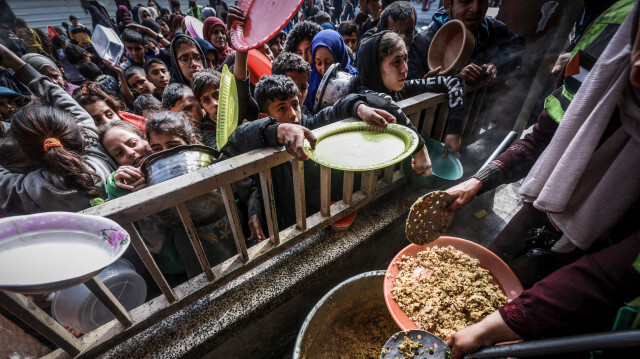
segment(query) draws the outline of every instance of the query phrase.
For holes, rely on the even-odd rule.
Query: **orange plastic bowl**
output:
[[[393,297],[391,290],[394,286],[395,280],[399,273],[399,268],[398,263],[402,262],[402,255],[416,257],[418,253],[428,248],[435,246],[443,247],[452,246],[470,256],[479,260],[482,267],[490,271],[497,283],[506,295],[510,301],[518,297],[523,290],[521,283],[508,265],[497,256],[484,247],[473,242],[460,238],[443,236],[431,243],[424,245],[418,245],[412,244],[406,247],[395,256],[387,269],[384,281],[384,296],[387,307],[391,315],[395,321],[402,330],[415,329],[419,329],[409,317],[404,312],[399,306]]]
[[[458,20],[450,20],[437,31],[430,45],[428,55],[428,67],[432,70],[441,65],[442,68],[438,75],[443,75],[453,71],[458,71],[465,67],[470,59],[475,46],[475,39],[471,31],[467,29],[462,21]]]

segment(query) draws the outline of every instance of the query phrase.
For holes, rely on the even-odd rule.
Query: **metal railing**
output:
[[[123,307],[98,278],[94,277],[85,284],[110,311],[116,319],[79,338],[75,337],[23,295],[0,291],[0,305],[60,348],[44,357],[49,358],[91,357],[122,342],[289,248],[406,182],[406,178],[398,165],[379,170],[362,172],[360,191],[354,192],[354,172],[344,171],[342,200],[331,205],[331,169],[321,166],[320,212],[306,215],[303,162],[296,160],[284,150],[276,148],[262,148],[215,164],[86,210],[81,213],[110,218],[120,224],[129,232],[133,246],[163,294],[128,312]],[[170,208],[176,208],[182,223],[204,272],[198,276],[173,288],[168,283],[135,227],[134,222]],[[221,190],[237,250],[235,256],[213,267],[209,265],[185,202],[217,188]],[[231,184],[246,177],[259,174],[269,238],[247,249],[233,195]],[[425,93],[402,101],[398,104],[424,136],[442,140],[448,113],[447,106],[441,105],[447,99],[445,94]],[[275,207],[271,168],[289,162],[292,167],[296,216],[296,224],[288,228],[279,229]],[[476,132],[481,121],[480,115],[487,92],[487,87],[467,89],[463,141]]]

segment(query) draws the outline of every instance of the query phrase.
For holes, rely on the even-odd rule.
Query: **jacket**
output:
[[[490,62],[494,63],[499,74],[505,74],[511,72],[520,64],[525,48],[524,39],[508,30],[505,24],[493,18],[485,18],[481,27],[474,32],[476,43],[470,62],[480,65]],[[415,35],[409,53],[409,66],[408,79],[420,79],[429,71],[428,62],[428,53],[431,42],[437,31],[448,21],[449,17],[444,8],[440,8],[433,16],[433,22],[424,30]]]
[[[405,81],[402,91],[392,92],[387,89],[380,75],[380,64],[378,60],[377,51],[381,37],[388,31],[380,31],[363,40],[359,47],[357,59],[367,59],[363,61],[358,60],[359,76],[361,85],[357,92],[362,94],[375,93],[380,93],[388,95],[392,101],[399,101],[426,92],[448,93],[448,99],[447,104],[449,108],[448,119],[446,134],[461,135],[464,118],[465,92],[464,81],[454,76],[436,76],[424,79]],[[396,116],[398,123],[403,124],[417,132],[413,125],[401,111]],[[422,149],[422,141],[417,150]],[[374,104],[369,104],[373,107],[378,107]]]
[[[277,128],[279,124],[274,118],[268,117],[245,123],[238,127],[231,135],[227,143],[220,151],[226,156],[233,157],[263,147],[282,147],[277,138]],[[279,228],[282,229],[291,226],[296,220],[295,213],[292,170],[291,163],[284,163],[271,169],[274,186],[275,204]],[[334,106],[323,109],[315,115],[309,116],[303,113],[301,125],[312,130],[351,116],[356,116],[357,107],[364,103],[362,95],[351,94],[339,100]],[[319,210],[320,202],[319,191],[313,180],[308,177],[305,181],[305,193],[307,213],[315,213]]]
[[[41,169],[25,174],[12,173],[0,166],[0,213],[7,215],[19,215],[35,213],[46,211],[78,211],[88,208],[90,199],[81,195],[77,191],[66,189],[60,179],[45,169]],[[15,78],[28,85],[31,91],[46,103],[74,116],[80,129],[84,131],[84,135],[90,144],[83,154],[83,158],[88,167],[98,175],[98,186],[104,193],[106,182],[111,173],[116,169],[117,165],[98,141],[98,130],[92,117],[67,94],[65,90],[55,84],[47,77],[40,74],[30,66],[25,64],[16,71]]]

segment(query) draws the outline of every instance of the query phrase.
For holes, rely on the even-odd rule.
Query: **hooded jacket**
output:
[[[171,79],[171,83],[182,83],[191,86],[190,82],[184,76],[179,66],[177,55],[177,49],[175,43],[180,39],[185,38],[189,40],[196,48],[202,57],[203,59],[203,68],[208,68],[204,52],[196,40],[191,37],[184,35],[178,35],[174,37],[171,43],[170,49],[171,59],[171,71],[172,75]]]
[[[525,48],[524,39],[508,30],[507,26],[499,20],[485,17],[479,29],[473,32],[476,45],[472,54],[470,62],[478,65],[482,65],[491,62],[495,64],[499,74],[505,74],[511,72],[520,64]],[[415,35],[409,53],[409,68],[408,79],[420,79],[429,71],[428,62],[428,53],[431,42],[437,31],[450,19],[443,6],[433,16],[433,22],[424,30]]]
[[[366,39],[359,45],[357,57],[361,86],[358,90],[359,93],[382,93],[390,96],[389,100],[398,101],[427,92],[446,93],[448,97],[447,104],[449,108],[447,129],[446,134],[461,135],[464,119],[465,89],[464,82],[459,78],[452,76],[436,76],[418,80],[407,80],[400,92],[392,92],[387,89],[380,74],[380,64],[377,53],[381,37],[389,31],[383,31],[374,34]],[[399,123],[404,124],[417,132],[415,128],[400,110],[400,114],[393,113]],[[379,107],[371,103],[371,107]],[[419,145],[418,149],[423,148]]]

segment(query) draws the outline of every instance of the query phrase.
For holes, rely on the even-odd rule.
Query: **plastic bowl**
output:
[[[0,219],[0,290],[5,290],[22,293],[47,293],[67,288],[84,282],[117,260],[126,250],[130,242],[128,233],[114,221],[103,217],[66,212],[49,212],[37,214]]]
[[[444,144],[432,138],[424,138],[432,165],[432,175],[427,177],[420,176],[411,169],[410,160],[403,161],[403,169],[405,174],[411,182],[420,186],[430,188],[436,188],[446,184],[450,181],[458,180],[463,174],[463,168],[461,163],[457,157],[449,150],[447,154],[443,159],[442,154],[444,148]]]
[[[415,329],[419,329],[407,315],[399,306],[393,297],[391,290],[394,286],[395,280],[398,275],[400,270],[398,265],[402,260],[403,255],[416,257],[417,253],[434,246],[444,247],[451,246],[463,252],[471,257],[479,260],[481,266],[490,271],[495,280],[507,297],[509,301],[518,297],[523,290],[523,287],[517,277],[505,262],[496,255],[484,247],[473,242],[460,238],[443,236],[431,243],[423,245],[418,245],[412,244],[406,247],[393,258],[387,269],[384,281],[384,296],[387,307],[392,317],[402,330]]]
[[[115,318],[84,284],[81,284],[55,293],[51,309],[53,317],[64,326],[68,326],[83,333],[87,333],[107,323]],[[120,259],[100,272],[97,276],[122,304],[128,312],[144,303],[147,293],[147,289],[144,279],[136,273],[132,264],[124,259]]]
[[[473,35],[460,20],[449,20],[446,24],[439,29],[433,39],[430,45],[428,55],[428,67],[432,70],[441,65],[442,69],[438,75],[443,75],[453,71],[459,71],[469,62],[475,46],[475,39]]]
[[[203,33],[203,28],[204,26],[202,22],[196,18],[192,16],[186,16],[185,19],[185,23],[188,31],[191,36],[203,39],[204,38]]]

